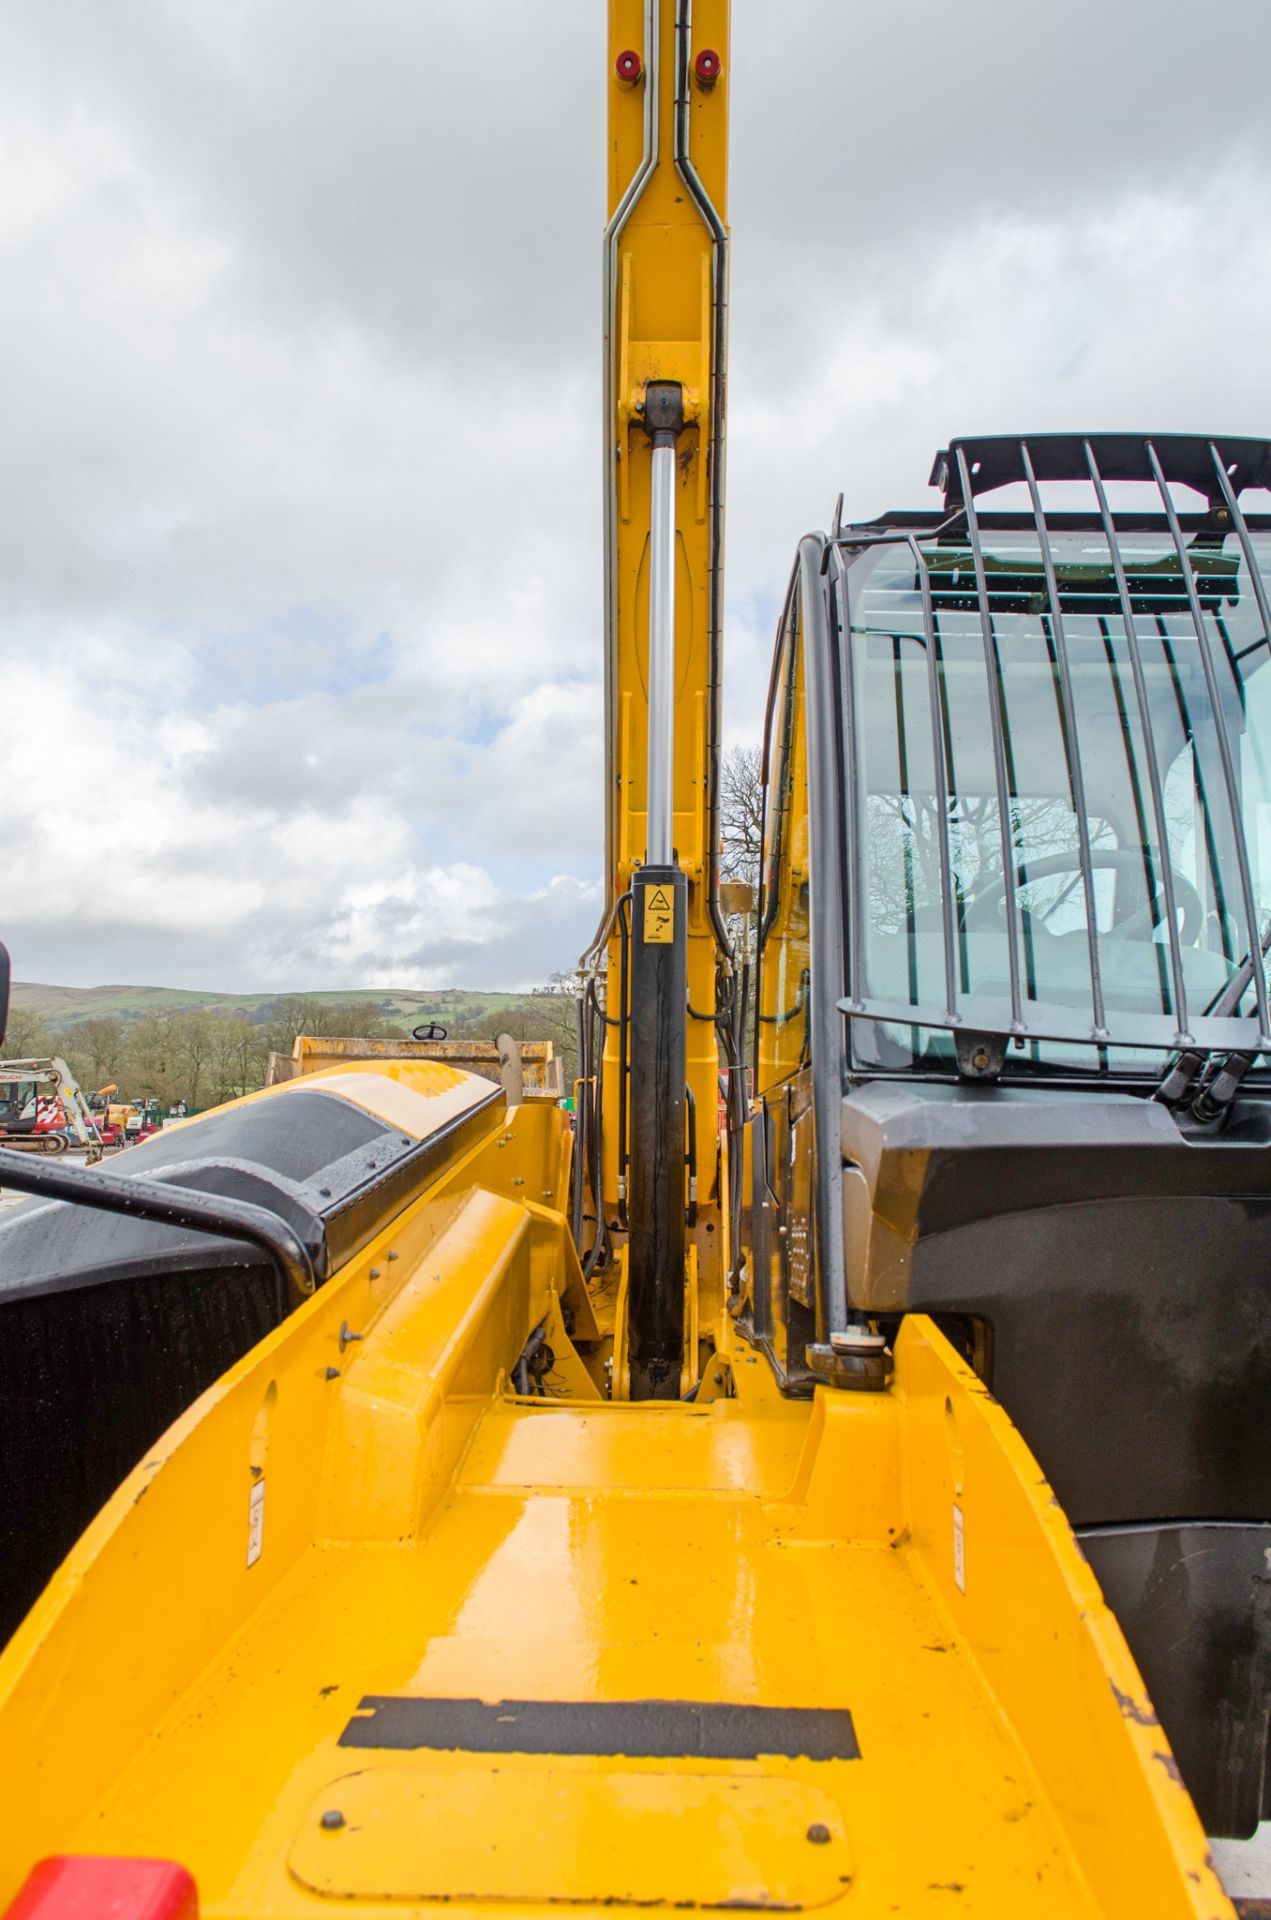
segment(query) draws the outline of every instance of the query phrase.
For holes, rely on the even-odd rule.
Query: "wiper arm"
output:
[[[1194,1109],[1197,1119],[1207,1122],[1217,1118],[1234,1097],[1243,1078],[1256,1056],[1256,1052],[1234,1052],[1227,1055],[1207,1086],[1198,1094]],[[1153,1097],[1170,1107],[1184,1104],[1212,1055],[1207,1049],[1187,1049],[1168,1069]],[[1271,927],[1269,923],[1256,952],[1250,951],[1230,979],[1203,1009],[1205,1016],[1227,1018],[1232,1016],[1253,978],[1255,967],[1263,961],[1271,944]]]

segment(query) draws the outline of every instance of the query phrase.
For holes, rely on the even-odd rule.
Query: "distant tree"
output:
[[[155,1098],[165,1107],[183,1096],[179,1088],[174,1024],[179,1017],[160,1009],[150,1009],[131,1028],[124,1058],[124,1083],[121,1088],[128,1098]]]
[[[505,1032],[519,1042],[550,1041],[557,1057],[561,1058],[563,1076],[568,1089],[577,1071],[577,1048],[573,973],[558,972],[553,974],[547,984],[512,1002],[500,1010],[489,1011],[463,1026],[464,1040],[492,1041]]]
[[[266,1050],[290,1056],[296,1036],[314,1032],[314,1004],[304,995],[281,996],[266,1007],[263,1028],[263,1037]]]
[[[319,1002],[315,1016],[315,1025],[309,1030],[320,1036],[341,1036],[365,1039],[406,1036],[410,1029],[387,1017],[382,1008],[368,1002]]]
[[[528,995],[519,999],[511,1000],[501,1009],[487,1011],[464,1025],[462,1036],[465,1042],[492,1042],[504,1032],[519,1041],[547,1038],[542,1016]]]
[[[62,1028],[60,1036],[62,1050],[81,1084],[90,1091],[112,1082],[119,1084],[128,1042],[127,1030],[123,1021],[115,1016],[93,1016]]]
[[[460,1033],[469,1034],[475,1030],[476,1025],[486,1017],[479,1002],[460,1003],[455,996],[445,997],[439,996],[428,1014],[417,1016],[412,1024],[425,1024],[429,1017],[436,1017],[447,1027],[452,1038]]]
[[[240,1013],[223,1012],[214,1016],[213,1043],[210,1070],[215,1099],[218,1103],[255,1090],[264,1085],[267,1068],[268,1052],[260,1026]]]
[[[209,1010],[196,1007],[183,1011],[172,1019],[170,1030],[174,1094],[194,1110],[209,1103],[210,1083],[217,1050],[217,1019]]]
[[[29,1009],[15,1008],[10,1013],[2,1048],[3,1057],[10,1059],[46,1058],[55,1051],[55,1034],[43,1016]]]
[[[386,1018],[382,1008],[373,1003],[327,1001],[317,996],[298,994],[280,997],[267,1007],[264,1025],[265,1049],[290,1057],[296,1038],[301,1035],[336,1036],[369,1039],[403,1033],[407,1030]]]

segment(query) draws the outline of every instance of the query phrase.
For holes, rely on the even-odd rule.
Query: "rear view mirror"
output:
[[[10,959],[7,949],[0,942],[0,1045],[2,1045],[7,1027],[9,1009],[11,970]]]

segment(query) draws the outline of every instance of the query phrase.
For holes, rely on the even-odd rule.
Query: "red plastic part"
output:
[[[694,66],[695,76],[700,86],[707,88],[712,87],[719,77],[722,63],[719,54],[711,49],[702,49],[696,56]]]
[[[620,81],[628,85],[633,85],[641,79],[644,65],[638,52],[629,49],[620,53],[615,63],[615,72]]]
[[[45,1859],[34,1868],[4,1916],[4,1920],[198,1920],[197,1888],[189,1872],[177,1863],[149,1859],[97,1856],[56,1856]]]

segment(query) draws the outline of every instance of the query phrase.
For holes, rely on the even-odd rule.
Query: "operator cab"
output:
[[[1268,442],[1175,436],[1045,436],[955,442],[935,463],[943,510],[891,515],[803,542],[778,640],[765,740],[765,864],[758,939],[756,1087],[741,1313],[789,1391],[885,1384],[882,1345],[908,1311],[932,1313],[1011,1413],[1045,1470],[1120,1618],[1209,1831],[1247,1834],[1271,1809],[1266,1767],[1271,1675],[1271,1039],[1264,957],[1271,931],[1271,518],[1254,510],[1271,477]]]

